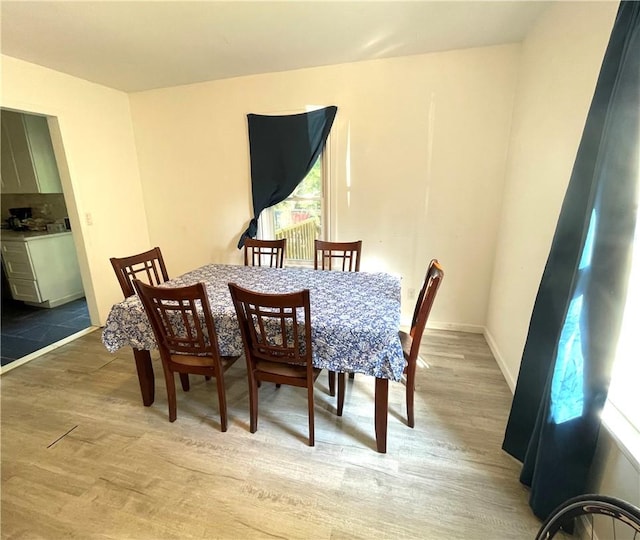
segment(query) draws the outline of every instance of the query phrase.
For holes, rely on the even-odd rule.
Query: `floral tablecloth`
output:
[[[309,269],[252,267],[210,264],[169,281],[163,285],[171,287],[188,285],[198,282],[205,282],[215,323],[221,355],[240,355],[243,349],[241,337],[228,286],[229,281],[255,291],[274,293],[291,292],[306,288],[310,290],[312,341],[314,366],[335,371],[360,373],[393,380],[400,380],[404,367],[404,359],[398,335],[400,320],[400,278],[386,273],[321,271]],[[113,352],[125,346],[150,350],[156,348],[153,332],[137,296],[133,296],[111,307],[101,339],[108,351]]]

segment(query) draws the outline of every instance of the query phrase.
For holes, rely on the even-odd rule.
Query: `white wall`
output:
[[[523,42],[517,98],[515,103],[511,143],[495,259],[495,265],[486,322],[487,338],[512,390],[515,386],[531,313],[588,111],[603,57],[617,9],[617,2],[558,2],[546,11]]]
[[[4,107],[54,116],[52,135],[60,168],[66,203],[70,216],[84,284],[93,324],[104,324],[111,305],[123,297],[108,258],[139,252],[150,247],[134,142],[128,98],[127,94],[6,56],[2,56],[2,94],[0,104]],[[91,214],[93,225],[89,226],[86,219],[86,213]]]
[[[249,165],[246,114],[300,111],[307,105],[338,105],[338,113],[331,137],[333,171],[332,188],[334,216],[338,216],[332,236],[337,240],[363,239],[362,270],[384,269],[403,275],[404,317],[410,317],[415,299],[407,297],[408,288],[419,289],[429,259],[437,256],[445,267],[445,278],[430,320],[436,323],[480,331],[484,325],[501,200],[520,46],[507,45],[260,75],[131,94],[131,106],[151,244],[159,244],[171,257],[167,264],[172,275],[209,262],[241,262],[236,243],[251,216]]]

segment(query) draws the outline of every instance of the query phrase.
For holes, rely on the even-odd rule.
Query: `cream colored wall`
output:
[[[510,386],[514,389],[532,310],[566,188],[569,179],[600,67],[617,9],[616,2],[558,2],[546,11],[523,42],[520,78],[516,99],[504,197],[486,325],[486,336]]]
[[[362,270],[385,269],[403,276],[404,319],[409,318],[416,297],[408,297],[408,289],[419,289],[429,259],[439,257],[447,274],[430,320],[445,326],[481,331],[484,324],[498,223],[519,54],[517,44],[260,75],[132,94],[130,99],[151,242],[172,255],[168,268],[173,275],[209,262],[238,263],[241,256],[235,244],[251,216],[249,164],[246,114],[300,111],[308,105],[338,105],[338,113],[331,136],[333,238],[337,240],[363,239]]]
[[[50,123],[68,209],[80,262],[83,281],[93,324],[104,324],[111,305],[121,299],[122,295],[109,262],[109,257],[131,254],[150,247],[127,94],[9,57],[2,56],[2,85],[1,106],[55,117]],[[91,215],[92,225],[87,224],[86,213]]]

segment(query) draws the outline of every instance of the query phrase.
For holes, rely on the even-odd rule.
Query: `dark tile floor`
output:
[[[17,359],[21,358],[91,326],[86,300],[82,298],[55,308],[50,309],[33,307],[8,298],[3,293],[0,327],[1,349],[0,348],[1,365],[4,366]]]

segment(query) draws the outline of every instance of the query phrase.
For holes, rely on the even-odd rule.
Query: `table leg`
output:
[[[154,403],[155,385],[154,373],[150,353],[148,350],[139,350],[134,348],[133,350],[140,387],[144,406],[150,406]]]
[[[338,392],[337,415],[342,417],[343,412],[344,400],[346,388],[346,373],[341,373],[341,371],[338,375]]]
[[[377,451],[381,453],[386,453],[387,439],[387,427],[388,405],[388,379],[376,377],[375,390],[375,426]]]

